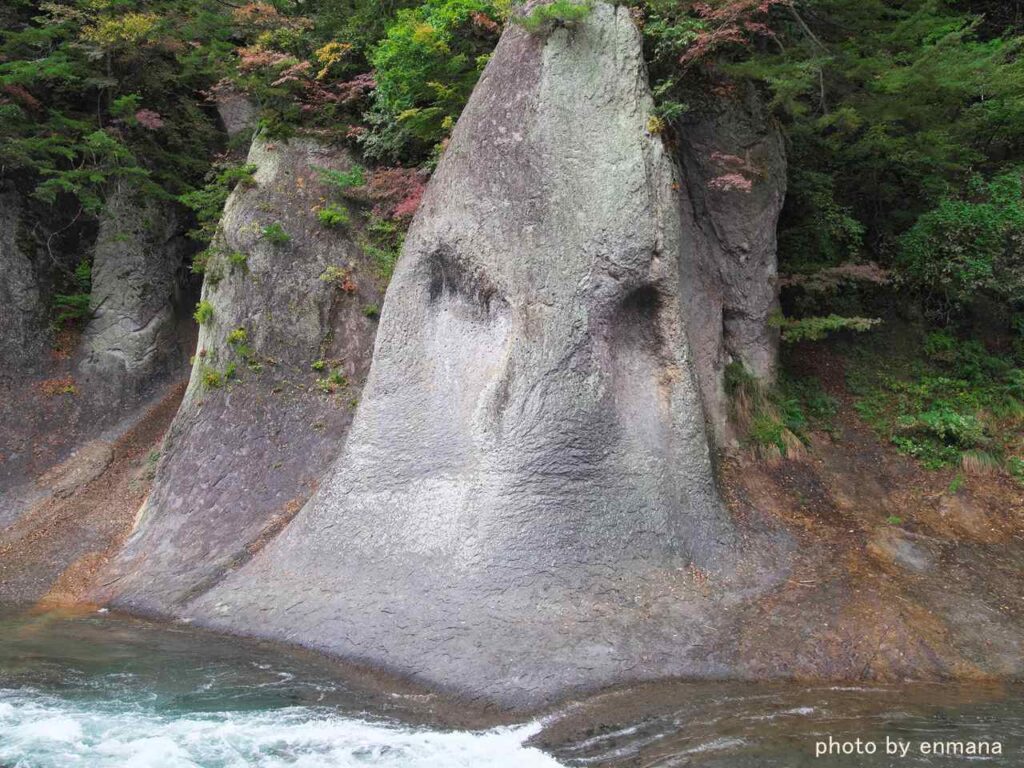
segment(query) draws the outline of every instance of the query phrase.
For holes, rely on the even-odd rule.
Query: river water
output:
[[[662,683],[612,691],[510,722],[506,716],[453,703],[428,692],[345,667],[317,655],[170,626],[100,614],[28,616],[9,612],[0,615],[0,768],[122,767],[141,768],[343,767],[448,768],[555,768],[562,766],[748,768],[818,766],[1024,766],[1024,687],[1011,685],[963,686],[917,685],[890,686],[705,683]],[[937,757],[922,750],[955,753]]]

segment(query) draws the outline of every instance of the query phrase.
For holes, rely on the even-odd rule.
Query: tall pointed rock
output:
[[[680,275],[681,224],[671,159],[646,128],[652,107],[638,33],[626,8],[597,3],[586,21],[534,35],[514,24],[505,33],[455,131],[415,221],[386,299],[370,376],[345,450],[316,493],[285,531],[250,561],[184,610],[199,623],[306,644],[458,691],[508,704],[537,704],[569,689],[669,674],[708,673],[694,653],[728,596],[724,581],[709,592],[693,580],[695,569],[713,570],[734,562],[736,532],[716,492],[698,391],[689,357]]]

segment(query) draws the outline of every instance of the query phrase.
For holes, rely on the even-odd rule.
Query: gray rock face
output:
[[[47,336],[41,293],[31,256],[21,243],[22,207],[19,195],[13,191],[0,191],[0,379],[5,379],[39,367],[45,352]]]
[[[175,373],[183,370],[188,358],[191,337],[189,310],[182,273],[184,261],[195,247],[187,237],[187,220],[175,205],[142,197],[129,185],[121,185],[108,196],[94,249],[91,300],[91,316],[81,343],[80,380],[90,399],[104,408],[119,409],[135,403]]]
[[[233,138],[245,134],[251,135],[258,121],[257,109],[250,99],[243,93],[227,88],[219,88],[214,96],[214,104],[228,137]]]
[[[206,273],[203,298],[213,309],[212,319],[201,327],[189,391],[168,435],[154,485],[138,528],[106,578],[117,605],[137,611],[168,614],[243,562],[300,509],[328,465],[337,456],[352,415],[352,403],[369,366],[376,324],[363,310],[382,299],[373,266],[344,230],[326,230],[316,219],[316,209],[328,193],[317,177],[316,167],[343,169],[351,165],[346,153],[304,138],[282,143],[255,142],[247,160],[257,166],[254,186],[239,185],[228,201]],[[277,222],[289,241],[275,244],[262,231]],[[343,291],[338,282],[342,273],[350,278]],[[323,371],[312,370],[315,361],[323,361]]]
[[[716,674],[699,647],[740,588],[724,576],[707,588],[694,573],[738,571],[736,531],[715,490],[701,405],[688,350],[680,257],[683,242],[671,163],[659,139],[644,132],[652,105],[637,32],[626,8],[599,4],[580,26],[534,37],[515,25],[506,32],[462,116],[424,199],[388,292],[368,383],[343,455],[297,518],[246,565],[186,607],[183,614],[214,627],[303,643],[466,694],[510,704],[537,704],[571,689],[664,675]]]
[[[742,96],[718,101],[715,111],[680,126],[680,156],[683,180],[680,201],[683,230],[682,266],[684,303],[688,314],[687,328],[708,420],[717,444],[730,441],[724,385],[724,368],[734,360],[768,384],[775,380],[778,351],[778,332],[769,321],[778,308],[777,293],[776,225],[785,197],[786,165],[782,134],[762,111],[753,90]]]

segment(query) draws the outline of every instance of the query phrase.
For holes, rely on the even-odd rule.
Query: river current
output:
[[[0,615],[0,768],[118,767],[149,768],[316,768],[381,766],[399,768],[552,768],[575,766],[654,768],[685,766],[732,768],[823,766],[1024,766],[1024,688],[1018,685],[819,685],[674,682],[637,686],[568,702],[528,717],[514,717],[471,707],[312,654],[198,631],[184,625],[166,625],[96,613],[76,616],[28,615],[9,611]]]

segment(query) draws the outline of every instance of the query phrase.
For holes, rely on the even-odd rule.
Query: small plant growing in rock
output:
[[[331,265],[327,267],[319,277],[322,281],[334,284],[338,288],[346,293],[355,293],[359,287],[353,277],[351,268]]]
[[[323,183],[343,194],[353,189],[365,186],[366,182],[366,173],[363,167],[357,165],[348,170],[341,171],[320,167],[315,169]]]
[[[161,451],[157,449],[153,449],[148,454],[143,467],[140,473],[140,479],[144,482],[148,482],[153,480],[156,474],[158,464],[161,457]]]
[[[212,369],[207,369],[203,374],[202,380],[204,385],[207,389],[219,389],[223,387],[224,383],[224,377],[219,371]]]
[[[252,369],[255,354],[251,348],[247,345],[248,337],[246,329],[242,327],[238,327],[229,332],[226,338],[227,343],[232,347],[236,355]]]
[[[327,394],[334,394],[341,388],[348,386],[348,379],[338,370],[331,372],[327,377],[323,378],[317,379],[316,386],[323,392]]]
[[[211,303],[205,300],[203,300],[198,303],[193,316],[197,323],[202,326],[207,325],[212,321],[214,314],[214,309]]]
[[[179,196],[178,200],[194,211],[199,226],[188,234],[193,238],[206,243],[213,240],[227,197],[236,186],[249,187],[254,186],[256,166],[251,163],[240,166],[223,166],[209,177],[205,185]]]
[[[647,118],[646,128],[647,132],[652,135],[658,135],[664,132],[667,126],[665,121],[657,115],[652,114]]]
[[[688,105],[670,97],[677,86],[677,79],[669,77],[660,81],[652,87],[652,94],[656,103],[652,114],[667,124],[674,122],[690,110]]]
[[[553,2],[536,6],[527,15],[513,15],[512,19],[513,23],[519,24],[532,34],[547,33],[559,27],[565,27],[574,26],[588,17],[593,7],[591,2],[575,2],[571,0],[557,0]]]
[[[52,397],[64,394],[69,395],[73,395],[77,394],[77,387],[71,375],[67,375],[63,377],[50,379],[42,381],[39,386],[43,395],[47,397]]]
[[[325,360],[322,359],[314,361],[311,365],[311,369],[317,372],[320,372],[326,369],[327,365]]]
[[[210,260],[216,253],[210,248],[206,248],[194,255],[190,268],[193,273],[201,275],[205,273]]]
[[[261,237],[276,246],[284,245],[290,242],[291,236],[287,233],[279,222],[275,222],[262,228]]]
[[[360,245],[365,253],[376,263],[380,275],[386,279],[390,279],[401,252],[404,243],[405,231],[397,222],[374,216],[370,220],[366,228],[366,234],[361,240]]]
[[[235,250],[227,254],[227,261],[233,266],[244,268],[248,268],[248,255],[243,252]]]
[[[204,275],[206,283],[212,288],[216,288],[224,277],[224,270],[223,261],[219,259],[211,259],[206,266]]]
[[[369,318],[375,319],[379,318],[380,314],[380,307],[377,303],[366,305],[363,309],[363,315]]]
[[[343,207],[337,204],[331,203],[318,211],[317,216],[320,223],[327,228],[332,228],[349,225],[350,221],[350,216],[347,210]]]

